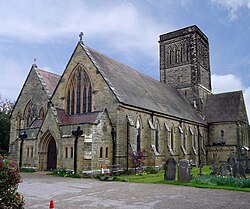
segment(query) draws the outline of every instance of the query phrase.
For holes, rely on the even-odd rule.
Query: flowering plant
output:
[[[144,150],[141,151],[140,149],[139,151],[131,152],[131,154],[133,166],[135,168],[135,172],[136,174],[136,170],[142,171],[144,164],[144,162],[143,162],[145,159],[146,155],[146,151]]]
[[[18,185],[21,181],[21,177],[16,163],[11,159],[7,157],[4,158],[4,157],[0,155],[0,208],[12,208],[23,209],[24,204],[24,200],[21,194],[17,192]]]

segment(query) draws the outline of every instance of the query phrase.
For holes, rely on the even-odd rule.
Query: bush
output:
[[[146,172],[148,174],[157,174],[158,172],[159,171],[155,168],[151,166],[147,166],[144,170],[144,172]]]
[[[11,159],[7,157],[3,158],[0,154],[0,208],[5,209],[10,208],[17,209],[15,208],[22,209],[23,209],[24,204],[24,200],[21,194],[17,192],[18,185],[21,181],[21,177],[16,163]]]
[[[202,184],[212,185],[221,186],[235,187],[246,188],[250,188],[250,179],[240,179],[232,177],[218,176],[208,175],[205,175],[194,178],[191,182],[193,183]]]
[[[21,174],[22,172],[25,173],[32,173],[36,172],[36,169],[34,168],[28,168],[22,167],[20,170]]]

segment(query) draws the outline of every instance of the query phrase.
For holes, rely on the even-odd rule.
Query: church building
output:
[[[145,150],[145,165],[156,166],[163,166],[169,157],[175,158],[177,162],[181,159],[187,159],[197,165],[200,159],[203,163],[208,163],[212,160],[226,161],[230,153],[236,156],[249,156],[248,120],[242,91],[213,94],[211,90],[211,78],[208,37],[195,25],[159,36],[160,63],[160,82],[132,68],[104,55],[85,45],[82,40],[82,34],[62,75],[57,75],[39,68],[36,64],[33,64],[18,97],[11,115],[10,153],[22,167],[34,167],[40,170],[63,169],[74,170],[75,167],[78,173],[100,169],[100,166],[116,165],[124,169],[132,168],[131,153]]]

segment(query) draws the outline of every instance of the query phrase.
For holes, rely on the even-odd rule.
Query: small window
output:
[[[100,158],[103,158],[103,147],[101,147],[100,150]]]
[[[108,158],[108,147],[106,147],[106,153],[105,157]]]
[[[65,151],[65,158],[68,158],[68,148],[66,146]]]
[[[29,147],[27,147],[27,157],[29,157]]]
[[[71,158],[73,158],[73,147],[71,147]]]
[[[31,157],[33,157],[33,145],[31,148]]]

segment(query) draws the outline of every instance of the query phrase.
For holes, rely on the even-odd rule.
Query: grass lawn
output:
[[[221,185],[216,185],[212,182],[201,182],[203,183],[193,181],[189,183],[181,183],[177,181],[165,181],[164,178],[164,172],[163,170],[156,174],[144,174],[138,175],[133,174],[129,175],[125,175],[117,176],[116,181],[125,182],[144,183],[166,184],[179,185],[186,186],[190,186],[202,188],[222,189],[231,190],[250,192],[250,185],[246,188],[236,187]],[[211,172],[209,166],[204,166],[202,169],[202,173],[206,175],[210,174]],[[190,171],[193,176],[193,177],[197,177],[199,173],[199,168],[194,168]],[[246,181],[250,182],[250,178]]]

